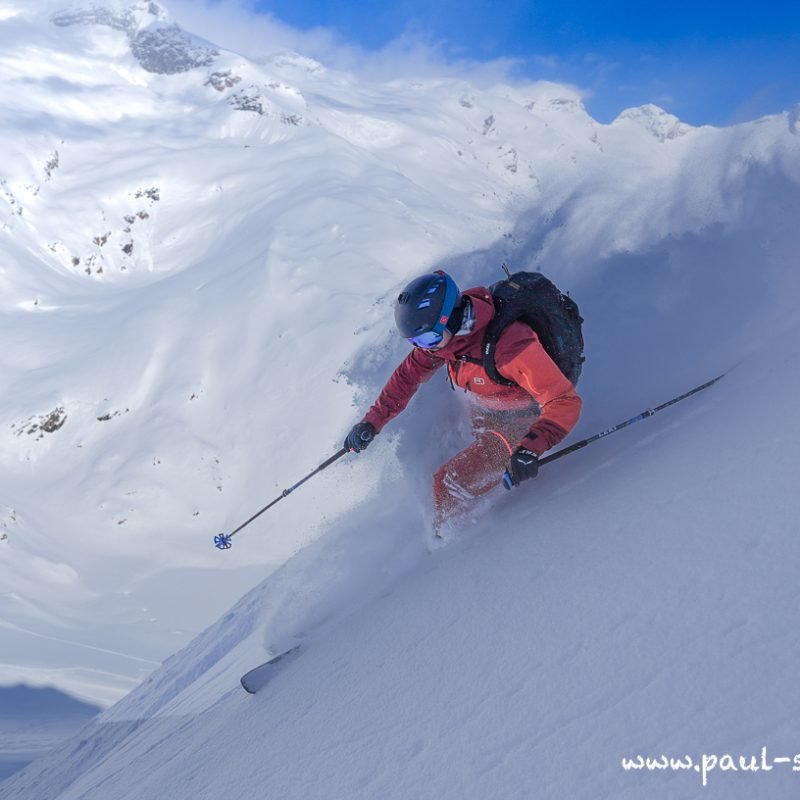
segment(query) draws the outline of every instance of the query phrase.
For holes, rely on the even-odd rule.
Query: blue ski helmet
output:
[[[442,341],[448,323],[460,299],[460,292],[454,280],[446,273],[441,270],[421,276],[411,282],[398,297],[395,309],[395,323],[400,334],[414,344],[421,347],[432,347]]]

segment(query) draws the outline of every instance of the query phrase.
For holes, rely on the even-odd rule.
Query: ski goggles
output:
[[[429,349],[441,343],[444,337],[444,333],[437,331],[431,330],[410,338],[409,336],[408,341],[413,345],[425,349]]]

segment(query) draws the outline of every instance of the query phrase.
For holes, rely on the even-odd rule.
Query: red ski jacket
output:
[[[515,386],[505,386],[492,381],[482,366],[482,348],[485,330],[496,311],[490,292],[482,286],[465,291],[477,316],[472,333],[453,337],[446,347],[435,351],[415,348],[397,368],[363,420],[373,425],[378,433],[392,419],[404,410],[418,388],[445,364],[454,385],[473,393],[477,402],[491,410],[521,410],[539,405],[541,414],[519,444],[540,455],[562,440],[571,430],[579,418],[582,402],[574,387],[545,351],[536,334],[530,327],[520,322],[514,323],[503,331],[496,346],[495,363],[499,373],[514,382]]]

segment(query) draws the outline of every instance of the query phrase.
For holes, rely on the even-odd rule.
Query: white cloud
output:
[[[267,13],[256,13],[242,0],[167,0],[165,5],[177,23],[187,30],[204,37],[221,46],[252,58],[262,56],[277,49],[291,49],[299,52],[311,50],[319,51],[335,47],[334,35],[331,31],[320,28],[303,31],[293,28]]]
[[[245,0],[166,0],[166,5],[177,23],[184,28],[225,48],[256,59],[280,50],[291,50],[313,58],[332,68],[364,73],[377,80],[435,77],[462,77],[481,86],[509,80],[510,73],[519,62],[513,59],[482,61],[465,58],[452,58],[445,43],[428,41],[424,32],[409,30],[378,51],[368,51],[358,45],[346,41],[333,29],[322,27],[300,30],[289,25],[267,13],[255,12]]]

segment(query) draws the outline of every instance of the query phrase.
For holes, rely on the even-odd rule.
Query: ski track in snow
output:
[[[5,147],[0,155],[0,379],[0,591],[2,684],[30,678],[113,707],[55,753],[0,786],[0,798],[102,799],[300,797],[690,797],[699,791],[694,774],[623,772],[623,755],[794,752],[790,699],[798,650],[790,615],[797,603],[796,468],[788,442],[797,441],[797,219],[800,212],[800,143],[790,113],[728,128],[691,128],[653,106],[630,110],[609,126],[590,119],[573,90],[550,84],[479,89],[453,79],[376,85],[284,53],[257,64],[218,48],[213,63],[168,75],[142,68],[139,31],[170,21],[158,4],[110,4],[115,13],[64,27],[51,24],[51,4],[7,0],[0,25]],[[541,269],[577,299],[585,318],[588,359],[580,387],[585,411],[572,440],[595,433],[741,363],[728,377],[703,393],[542,470],[534,486],[492,496],[443,549],[428,553],[429,476],[464,440],[459,397],[435,378],[367,452],[330,468],[236,537],[232,551],[215,552],[211,537],[235,526],[335,451],[406,350],[392,331],[392,301],[399,288],[423,269],[448,268],[463,286],[493,282],[504,260],[516,268]],[[757,775],[713,774],[703,796],[744,797],[789,792],[790,771]],[[301,641],[307,646],[253,698],[237,687],[240,674]],[[209,58],[207,47],[164,28],[177,65]]]

